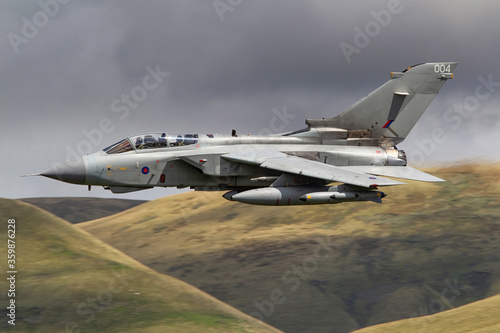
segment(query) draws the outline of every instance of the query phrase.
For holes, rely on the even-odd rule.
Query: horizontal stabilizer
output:
[[[340,168],[347,170],[375,175],[399,178],[419,181],[428,182],[444,182],[445,180],[439,178],[419,170],[406,166],[345,166]]]

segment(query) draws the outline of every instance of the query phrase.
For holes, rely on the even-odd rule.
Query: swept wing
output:
[[[263,168],[294,174],[325,180],[332,182],[339,182],[367,188],[373,188],[380,186],[400,185],[405,183],[398,181],[381,177],[375,176],[362,172],[345,169],[339,167],[285,154],[280,152],[252,152],[229,153],[221,156],[225,159],[236,162],[258,165]]]

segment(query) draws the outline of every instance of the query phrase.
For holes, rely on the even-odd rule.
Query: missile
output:
[[[257,205],[281,206],[290,205],[327,204],[333,204],[352,201],[372,201],[380,203],[382,198],[386,196],[384,192],[363,190],[344,190],[347,188],[340,186],[300,187],[302,186],[278,187],[269,187],[253,189],[240,192],[236,191],[231,191],[224,194],[223,197],[228,200]]]
[[[338,192],[312,192],[314,193],[309,193],[299,197],[299,201],[300,200],[308,204],[318,204],[337,203],[348,200],[352,200],[360,196],[353,192],[346,192],[342,193]]]
[[[256,178],[251,178],[251,181],[254,182],[265,182],[270,181],[272,182],[278,179],[280,177],[258,177]]]
[[[321,204],[338,203],[350,201],[372,201],[378,203],[382,203],[381,199],[387,195],[383,192],[377,191],[358,191],[354,192],[350,191],[348,192],[321,192],[309,193],[300,197],[299,199],[308,204]]]

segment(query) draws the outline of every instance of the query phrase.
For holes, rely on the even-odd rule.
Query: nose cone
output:
[[[239,192],[235,191],[231,191],[226,193],[222,196],[227,200],[232,201],[233,199],[233,195],[237,194]]]
[[[58,166],[44,172],[40,174],[46,177],[65,182],[76,184],[85,184],[87,176],[86,168],[84,159],[81,157],[62,164]]]

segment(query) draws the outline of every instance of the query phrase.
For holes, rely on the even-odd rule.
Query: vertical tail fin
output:
[[[453,71],[459,62],[443,62],[439,63],[428,63],[416,65],[408,68],[401,72],[391,72],[391,80],[384,84],[337,116],[332,118],[320,120],[307,119],[306,123],[311,127],[330,127],[351,130],[362,130],[367,131],[372,139],[377,139],[382,142],[387,142],[391,144],[396,144],[404,140],[446,81],[453,78]]]

